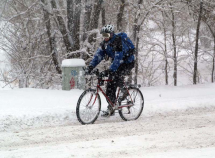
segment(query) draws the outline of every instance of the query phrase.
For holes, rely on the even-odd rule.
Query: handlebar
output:
[[[91,78],[87,80],[90,81],[93,86],[97,86],[95,85],[94,84],[93,82],[96,80],[94,78],[93,80],[93,75],[96,75],[97,81],[98,79],[98,83],[100,86],[104,85],[104,80],[101,78],[103,78],[99,71],[99,69],[95,68],[97,69],[91,70],[93,71],[89,74],[85,74],[85,75],[89,75],[90,77]]]
[[[91,71],[93,72],[90,73],[90,75],[94,75],[93,74],[97,76],[98,77],[100,77],[100,74],[99,69],[95,69]]]
[[[95,75],[99,78],[103,78],[102,77],[100,74],[99,69],[95,68],[97,69],[91,70],[93,71],[89,74],[84,74],[87,75]],[[84,71],[86,68],[83,68]]]

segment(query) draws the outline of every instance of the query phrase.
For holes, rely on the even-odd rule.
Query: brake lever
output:
[[[98,69],[94,69],[91,73],[91,74],[95,74],[97,77],[99,74],[99,70]]]

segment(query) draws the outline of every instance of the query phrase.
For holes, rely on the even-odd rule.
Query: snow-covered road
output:
[[[131,157],[164,158],[174,157],[175,158],[208,158],[215,157],[215,107],[207,107],[203,108],[191,108],[185,111],[183,110],[173,111],[166,113],[156,114],[151,117],[142,116],[136,121],[125,122],[120,119],[113,121],[113,118],[99,120],[93,125],[89,125],[85,126],[76,124],[68,126],[61,126],[49,128],[25,129],[18,131],[0,133],[0,157],[7,158],[51,158],[90,157]]]
[[[145,87],[141,88],[145,99],[145,106],[141,116],[137,121],[126,122],[121,119],[118,114],[108,119],[99,117],[95,124],[84,126],[78,122],[75,113],[76,103],[83,90],[78,90],[65,91],[57,90],[27,89],[0,89],[0,158],[66,158],[77,157],[86,158],[91,157],[95,158],[100,157],[121,157],[172,158],[215,158],[215,84],[200,84],[198,85],[193,85],[174,87],[170,86],[152,87]],[[102,97],[102,108],[106,109],[107,104],[104,97]]]

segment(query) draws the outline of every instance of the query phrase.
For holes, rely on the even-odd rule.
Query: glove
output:
[[[102,77],[106,77],[112,72],[109,70],[105,70],[101,72],[100,75]]]
[[[92,65],[89,65],[85,70],[85,75],[89,75],[92,71],[94,68]]]

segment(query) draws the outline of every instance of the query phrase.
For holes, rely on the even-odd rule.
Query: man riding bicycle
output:
[[[100,73],[103,77],[109,75],[108,79],[113,81],[107,83],[107,85],[106,94],[113,104],[116,100],[116,93],[117,87],[120,87],[121,91],[125,94],[119,99],[124,100],[126,97],[127,93],[125,89],[123,87],[123,83],[125,74],[129,74],[132,69],[133,68],[135,63],[135,59],[134,54],[135,48],[133,44],[129,38],[128,38],[126,33],[121,33],[115,34],[114,31],[114,26],[112,25],[107,25],[102,28],[100,33],[101,33],[104,39],[97,51],[89,65],[86,70],[85,69],[86,74],[90,74],[93,69],[104,59],[106,55],[111,58],[112,58],[112,63],[108,69]],[[114,111],[111,105],[109,103],[107,111],[104,112],[102,116],[106,117],[114,114]]]

